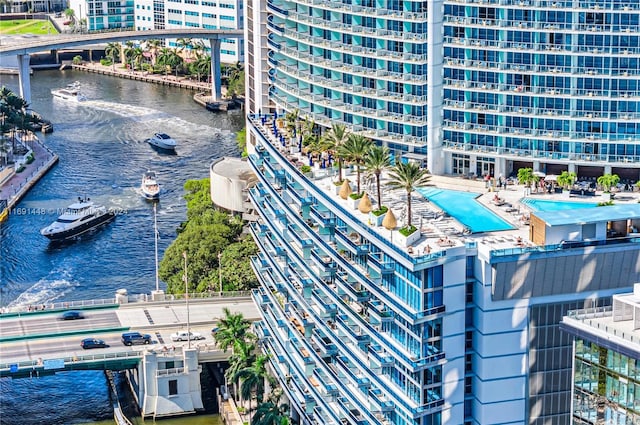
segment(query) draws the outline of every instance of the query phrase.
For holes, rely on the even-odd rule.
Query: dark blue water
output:
[[[66,246],[52,246],[38,231],[56,219],[55,215],[39,214],[13,215],[0,228],[0,306],[23,306],[70,300],[109,298],[121,287],[132,293],[148,293],[155,288],[153,213],[152,205],[141,197],[138,190],[143,172],[148,169],[155,170],[162,188],[158,211],[159,244],[160,256],[175,237],[175,229],[186,218],[183,185],[186,180],[208,177],[209,164],[220,156],[239,156],[234,134],[245,124],[242,112],[214,114],[193,102],[191,91],[72,71],[38,71],[32,77],[32,108],[54,123],[54,133],[41,137],[60,158],[60,162],[32,189],[18,206],[29,211],[63,208],[79,196],[87,196],[100,203],[121,208],[123,212],[115,221],[94,234]],[[87,422],[111,416],[104,377],[101,372],[73,372],[87,392],[77,396],[73,378],[51,377],[29,380],[3,381],[0,386],[0,424],[61,424]],[[90,102],[76,104],[52,99],[50,91],[78,80]],[[157,131],[168,133],[178,141],[177,155],[164,155],[153,150],[144,140]],[[2,75],[2,84],[18,93],[18,78]]]

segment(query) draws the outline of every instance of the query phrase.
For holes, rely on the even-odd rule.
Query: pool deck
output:
[[[604,200],[600,192],[594,197],[570,197],[565,194],[533,193],[527,194],[525,186],[516,184],[508,185],[506,190],[488,190],[484,181],[465,179],[459,177],[431,176],[428,187],[478,193],[476,200],[515,227],[508,230],[466,234],[464,225],[441,211],[438,207],[415,191],[412,195],[412,224],[418,228],[421,234],[419,239],[408,247],[402,247],[410,255],[416,257],[435,254],[441,251],[463,247],[468,243],[474,242],[489,250],[495,250],[535,246],[529,239],[529,227],[525,219],[531,212],[530,208],[519,201],[525,197],[539,199],[572,202],[596,203]],[[368,214],[363,214],[354,208],[354,201],[350,199],[344,200],[336,194],[336,187],[334,183],[337,178],[336,172],[330,168],[320,169],[315,167],[310,178],[316,186],[324,191],[346,210],[351,212],[355,218],[368,225],[383,238],[400,247],[398,230],[407,223],[406,192],[399,190],[391,190],[385,185],[388,181],[388,173],[383,173],[381,177],[382,204],[392,210],[397,220],[397,228],[391,231],[371,223]],[[308,164],[307,156],[297,151],[297,143],[286,140],[282,143],[274,138],[272,133],[273,123],[269,117],[262,126],[264,134],[269,135],[270,142],[295,165]],[[362,172],[360,189],[368,193],[374,209],[378,207],[375,182]],[[615,203],[637,203],[640,198],[640,192],[620,192],[615,195]],[[349,179],[355,192],[356,173],[349,169],[343,169],[343,178]],[[504,201],[500,206],[493,202],[496,195]],[[359,235],[354,235],[355,239],[360,240]]]

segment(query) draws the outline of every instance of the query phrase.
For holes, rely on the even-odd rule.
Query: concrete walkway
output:
[[[13,212],[19,213],[13,208],[28,191],[58,160],[58,156],[43,144],[33,133],[29,133],[25,142],[28,147],[32,149],[35,159],[31,164],[25,164],[22,172],[15,174],[0,186],[0,199],[8,200],[8,206],[10,214]]]

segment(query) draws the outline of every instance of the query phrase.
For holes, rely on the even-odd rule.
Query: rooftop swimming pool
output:
[[[475,193],[433,188],[416,189],[419,193],[448,214],[469,228],[473,233],[508,230],[514,229],[514,226],[503,219],[475,199],[481,195]]]
[[[597,203],[574,202],[568,201],[545,200],[541,199],[525,198],[519,202],[535,211],[542,212],[556,211],[597,207]]]

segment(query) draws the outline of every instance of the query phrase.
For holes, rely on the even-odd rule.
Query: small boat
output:
[[[149,144],[157,148],[169,151],[175,151],[177,143],[175,140],[165,133],[155,133],[152,137],[146,140]]]
[[[87,99],[80,91],[80,82],[75,82],[70,84],[65,88],[53,90],[51,92],[53,96],[61,99],[79,102],[86,101]]]
[[[53,241],[61,241],[74,238],[111,221],[115,218],[116,214],[114,210],[109,210],[104,206],[96,204],[88,198],[83,199],[79,197],[78,201],[68,206],[62,214],[58,217],[56,221],[41,230],[41,234]]]
[[[143,174],[141,186],[141,191],[143,196],[148,199],[154,200],[159,199],[160,191],[160,186],[157,181],[155,172],[151,171],[148,171]]]

